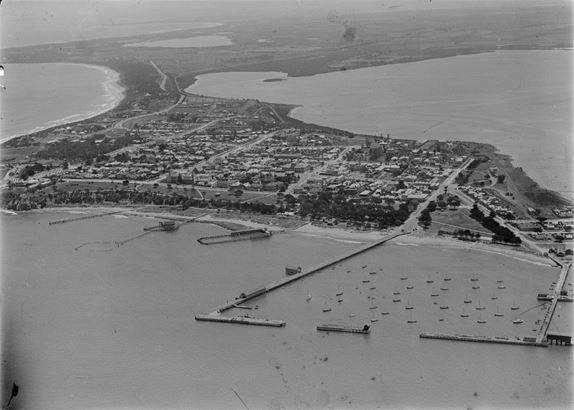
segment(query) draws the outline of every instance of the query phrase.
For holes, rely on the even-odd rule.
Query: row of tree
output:
[[[509,229],[500,225],[495,219],[496,214],[492,212],[487,216],[479,209],[477,204],[475,203],[470,212],[470,216],[474,219],[481,223],[481,225],[488,229],[494,234],[492,238],[492,242],[498,242],[514,244],[520,244],[522,240],[518,237]]]

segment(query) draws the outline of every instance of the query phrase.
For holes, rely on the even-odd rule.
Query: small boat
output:
[[[336,292],[336,296],[340,296],[343,295],[344,291],[339,288],[337,294]]]
[[[399,295],[402,293],[399,291],[395,291],[394,290],[393,295]]]
[[[505,281],[501,280],[497,280],[497,283],[502,283]]]
[[[431,297],[437,297],[440,295],[438,293],[435,293],[431,294]]]
[[[510,309],[513,310],[517,310],[520,308],[516,305],[516,301]]]
[[[472,288],[473,290],[480,289],[480,286],[472,286]]]
[[[440,309],[444,310],[449,309],[449,306],[445,306],[447,305],[443,306],[440,306]]]
[[[409,289],[409,290],[414,288],[414,286],[413,285],[409,285],[405,288],[408,289]]]
[[[309,293],[307,297],[306,296],[306,301],[310,301],[312,297]]]
[[[445,291],[449,290],[449,288],[441,287],[440,289],[441,291]]]
[[[388,311],[385,311],[381,312],[381,315],[387,315],[390,313]]]
[[[339,303],[343,302],[343,299],[341,298],[336,300],[338,301],[337,302]]]
[[[368,308],[372,310],[373,309],[377,309],[378,307],[378,306],[374,304],[374,302],[375,298],[371,298],[371,306]]]
[[[497,300],[498,298],[498,297],[493,290],[493,296],[492,294],[491,300]]]
[[[466,312],[466,310],[463,306],[463,312],[459,315],[462,317],[469,317],[469,316]]]
[[[373,322],[378,322],[378,318],[371,318],[370,321]]]
[[[472,300],[471,300],[467,298],[467,299],[464,300],[465,305],[466,304],[468,304],[472,303]]]
[[[500,285],[496,288],[501,289],[505,289],[505,286],[504,285]]]
[[[363,265],[362,268],[364,268],[362,269],[367,268],[368,265]]]
[[[448,277],[446,277],[442,280],[447,281],[451,281],[452,278]]]
[[[430,279],[425,282],[427,283],[435,283],[433,282],[435,281]]]
[[[480,313],[479,318],[477,321],[477,323],[482,324],[486,323],[486,319],[485,321],[482,317],[482,313]]]
[[[321,310],[324,312],[330,312],[332,309],[331,308],[327,306],[327,301],[325,301],[324,306],[325,307]]]
[[[498,313],[498,312],[493,315],[496,317],[500,317],[504,316],[504,314]]]
[[[373,286],[368,289],[372,290],[375,290],[376,288],[376,286]]]
[[[513,319],[513,324],[522,324],[523,322],[523,320],[521,319],[515,319],[514,321]]]
[[[408,278],[403,276],[403,277],[400,278],[400,280],[407,280]]]
[[[371,275],[376,275],[377,272],[376,271],[372,271],[368,273]]]
[[[396,303],[396,302],[400,302],[402,300],[400,299],[393,299],[392,301]]]
[[[349,314],[348,317],[351,318],[355,317],[357,315],[355,314]]]
[[[417,323],[417,321],[418,320],[414,319],[412,312],[410,312],[409,319],[408,317],[407,323],[412,324]]]
[[[485,306],[478,306],[474,309],[479,310],[485,310]]]
[[[367,279],[366,280],[362,280],[363,283],[368,283],[371,281]]]
[[[479,280],[476,276],[474,273],[471,279],[471,281],[472,281],[474,282]]]
[[[411,310],[415,308],[412,306],[406,306],[405,309],[407,310]]]

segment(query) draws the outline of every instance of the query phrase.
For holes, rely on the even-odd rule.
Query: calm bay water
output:
[[[2,217],[3,263],[4,389],[15,379],[21,388],[17,404],[28,408],[147,407],[241,408],[235,389],[250,408],[303,408],[446,407],[570,407],[572,403],[572,349],[564,347],[536,348],[420,340],[420,331],[438,331],[508,336],[531,335],[534,322],[542,315],[534,296],[557,277],[558,269],[494,253],[391,243],[252,302],[260,308],[248,312],[255,316],[287,320],[287,327],[278,329],[195,322],[193,318],[243,291],[282,277],[285,264],[309,266],[358,246],[354,243],[292,233],[274,235],[271,239],[218,246],[200,246],[195,239],[224,230],[205,224],[190,224],[173,233],[156,232],[116,248],[114,242],[137,236],[154,220],[137,217],[107,217],[51,226],[47,222],[68,216],[55,212]],[[391,314],[379,317],[370,336],[316,333],[315,326],[322,321],[363,323],[384,309]],[[476,311],[465,324],[458,317],[473,274],[478,273],[482,290],[470,294],[475,303],[486,305],[487,325],[475,325]],[[448,272],[452,279],[438,302],[450,304],[449,312],[438,309],[429,293]],[[518,303],[525,324],[517,329],[507,307]],[[489,299],[499,277],[507,284],[496,300]],[[407,324],[406,302],[412,305],[417,324]],[[392,304],[391,290],[402,289],[403,302]],[[498,322],[491,317],[496,306],[508,313]],[[333,293],[343,290],[344,301],[337,304]],[[369,296],[373,297],[378,308],[370,310]],[[403,289],[407,282],[415,287],[409,291]],[[325,304],[334,309],[323,314]]]
[[[528,51],[502,51],[409,63],[335,72],[307,77],[288,78],[284,73],[260,73],[238,72],[206,74],[198,77],[198,81],[186,90],[194,93],[215,96],[237,98],[255,98],[265,101],[303,105],[291,114],[300,120],[362,133],[384,134],[421,140],[432,138],[483,142],[495,145],[501,152],[512,156],[517,166],[522,166],[532,178],[544,186],[570,196],[573,192],[572,141],[572,50],[532,50]],[[266,82],[263,79],[283,77],[286,81]]]
[[[63,63],[50,63],[48,64],[4,64],[5,74],[1,81],[6,88],[0,94],[0,109],[2,116],[0,123],[0,141],[5,141],[14,137],[58,125],[81,120],[106,111],[116,106],[123,97],[123,88],[116,82],[120,79],[118,73],[106,67]]]

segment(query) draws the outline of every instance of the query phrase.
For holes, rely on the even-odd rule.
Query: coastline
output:
[[[184,215],[173,213],[168,210],[159,210],[155,212],[148,210],[139,210],[143,207],[132,208],[120,207],[51,207],[29,211],[25,213],[64,213],[72,215],[86,214],[93,211],[110,212],[117,212],[138,217],[185,221],[193,220],[197,223],[202,223],[216,225],[231,231],[241,229],[267,229],[275,234],[284,233],[290,233],[312,237],[317,237],[341,242],[354,243],[359,245],[379,240],[383,237],[389,235],[392,231],[377,231],[365,232],[336,228],[328,228],[316,226],[309,223],[294,229],[286,228],[280,226],[255,222],[231,217],[227,218],[219,215]],[[455,249],[465,249],[501,255],[543,266],[556,266],[552,259],[531,253],[505,247],[501,245],[490,245],[477,242],[462,241],[452,238],[433,236],[426,236],[410,233],[391,243],[401,246],[428,246]],[[8,216],[18,216],[17,212],[0,212]]]
[[[103,91],[103,97],[105,102],[100,104],[97,108],[86,112],[74,114],[39,125],[32,129],[20,132],[4,137],[0,137],[0,144],[5,143],[13,139],[29,135],[63,126],[66,126],[84,121],[98,116],[110,111],[120,105],[126,96],[127,89],[121,82],[121,74],[107,66],[81,63],[58,62],[58,63],[48,62],[50,63],[37,63],[40,64],[50,64],[82,66],[97,70],[103,73],[105,77],[101,84]],[[36,64],[34,63],[24,63],[27,64]]]

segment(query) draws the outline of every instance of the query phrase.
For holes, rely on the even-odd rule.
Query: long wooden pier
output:
[[[388,235],[377,241],[369,243],[360,247],[341,256],[329,259],[325,261],[303,270],[299,273],[282,278],[267,285],[263,291],[249,294],[244,297],[239,297],[233,301],[217,306],[212,313],[218,314],[235,307],[236,304],[242,304],[254,298],[270,292],[276,289],[308,276],[319,271],[374,248],[399,236],[408,234],[408,232],[402,233],[399,233]]]
[[[434,333],[420,333],[419,338],[434,339],[456,341],[500,344],[521,345],[525,346],[548,347],[548,344],[540,342],[533,338],[535,340],[514,339],[498,337],[494,337],[462,335],[432,334]]]
[[[262,319],[242,316],[228,317],[221,315],[221,313],[232,308],[241,307],[243,303],[265,294],[269,292],[312,274],[378,246],[399,236],[407,234],[408,233],[403,232],[385,236],[379,240],[362,246],[346,254],[328,260],[313,266],[293,275],[277,280],[266,286],[258,288],[253,291],[247,293],[243,293],[234,300],[216,307],[214,311],[208,314],[199,314],[194,317],[199,321],[207,321],[223,323],[230,323],[252,325],[278,327],[284,326],[286,322],[279,320]]]
[[[537,338],[537,342],[541,343],[545,339],[553,316],[556,308],[557,303],[560,301],[560,293],[568,276],[570,269],[572,265],[570,261],[567,263],[561,264],[561,273],[559,278],[554,289],[554,296],[552,300],[551,304],[545,316],[543,321]]]
[[[119,210],[121,211],[116,211],[107,213],[91,215],[84,215],[84,216],[68,218],[49,222],[49,225],[61,224],[76,221],[91,219],[106,216],[118,214],[126,211],[124,210]]]

